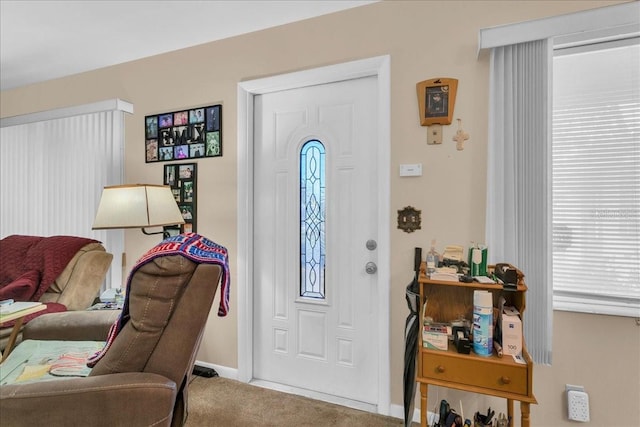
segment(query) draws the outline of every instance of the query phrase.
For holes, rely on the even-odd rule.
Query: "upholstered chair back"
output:
[[[143,372],[160,374],[175,382],[178,388],[178,395],[174,409],[173,425],[181,425],[186,415],[187,387],[207,319],[211,308],[222,271],[221,266],[210,264],[197,264],[180,255],[171,255],[156,258],[136,270],[130,282],[127,297],[130,318],[119,332],[109,349],[92,370],[91,376],[129,372]]]

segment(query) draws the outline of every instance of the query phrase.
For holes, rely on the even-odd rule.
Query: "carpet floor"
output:
[[[323,426],[352,427],[356,426],[379,427],[403,426],[403,420],[362,411],[295,395],[263,388],[220,377],[208,378],[194,377],[189,387],[189,414],[185,427],[228,427],[261,426],[286,427]]]

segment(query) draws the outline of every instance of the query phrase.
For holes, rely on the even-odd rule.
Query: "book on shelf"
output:
[[[38,307],[44,304],[40,302],[26,302],[18,301],[8,304],[0,305],[0,322],[4,318],[18,313],[22,311],[33,309],[34,307]]]

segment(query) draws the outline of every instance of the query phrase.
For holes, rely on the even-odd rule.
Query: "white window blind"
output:
[[[490,263],[507,262],[517,266],[525,275],[528,288],[527,297],[527,308],[524,314],[524,333],[529,352],[536,363],[551,364],[552,324],[552,298],[551,287],[549,227],[551,213],[549,201],[551,96],[549,75],[552,57],[551,43],[547,40],[540,40],[520,44],[496,47],[491,50],[488,159],[487,174],[487,202],[486,235]]]
[[[553,66],[553,136],[552,148],[553,284],[555,309],[640,317],[640,45],[637,37],[621,41],[556,50]]]
[[[54,235],[72,235],[91,238],[101,241],[108,252],[114,254],[114,265],[119,265],[124,248],[124,234],[122,230],[91,230],[103,186],[123,184],[124,168],[124,112],[132,112],[132,106],[119,100],[110,100],[96,103],[2,119],[0,137],[0,196],[2,200],[0,216],[0,238],[15,234],[47,236]],[[106,281],[106,287],[120,287],[122,283],[122,269],[115,268],[109,270]]]

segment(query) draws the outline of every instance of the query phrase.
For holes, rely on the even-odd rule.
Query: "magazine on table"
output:
[[[6,299],[0,306],[0,318],[8,316],[23,310],[25,310],[42,305],[42,302],[22,302],[24,301],[6,302],[5,304]]]

